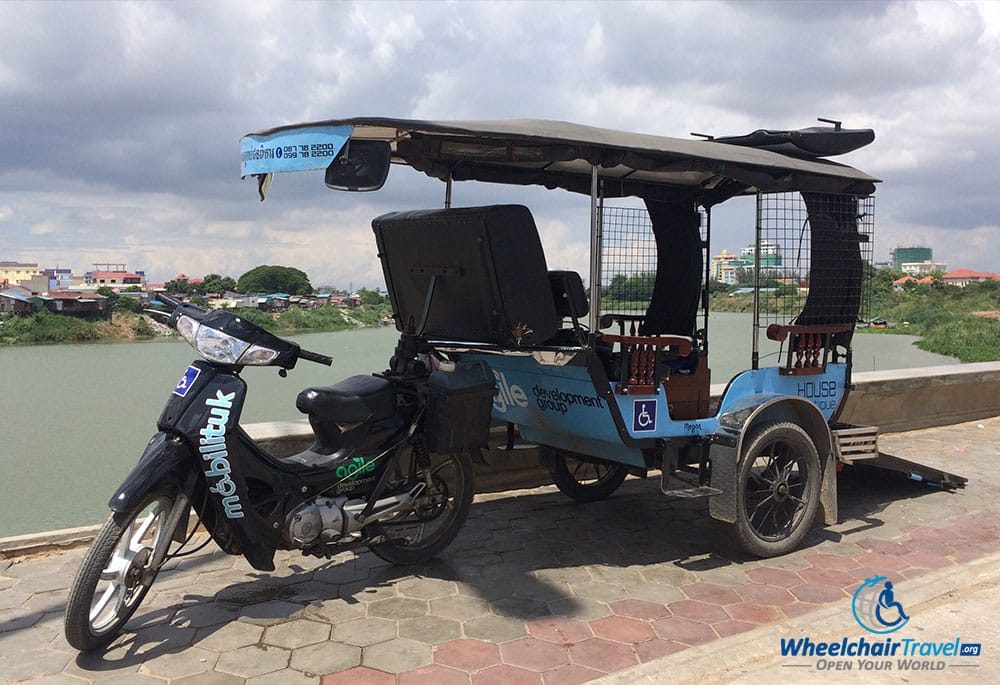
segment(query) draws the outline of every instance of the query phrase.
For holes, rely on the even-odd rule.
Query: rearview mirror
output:
[[[391,150],[388,142],[376,140],[348,140],[340,152],[328,166],[325,173],[325,184],[332,189],[360,192],[379,190],[387,178],[391,157]]]

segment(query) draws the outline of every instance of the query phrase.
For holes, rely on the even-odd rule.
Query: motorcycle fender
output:
[[[150,493],[163,488],[185,491],[193,484],[193,458],[189,448],[179,437],[162,432],[158,432],[152,437],[135,466],[119,487],[107,505],[112,511],[123,513],[140,504],[142,499]]]

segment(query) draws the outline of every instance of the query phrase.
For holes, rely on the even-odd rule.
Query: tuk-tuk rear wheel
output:
[[[811,526],[818,510],[822,472],[817,450],[811,438],[799,425],[786,422],[773,422],[757,427],[749,436],[738,468],[737,491],[737,522],[732,526],[736,539],[744,549],[755,556],[770,557],[785,554],[797,548]]]
[[[562,493],[579,502],[592,502],[607,498],[619,488],[627,476],[627,468],[619,463],[595,460],[591,461],[578,458],[569,453],[558,451],[554,455],[554,466],[552,472],[553,481]]]

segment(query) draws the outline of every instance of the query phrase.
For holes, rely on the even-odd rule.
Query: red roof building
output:
[[[945,284],[964,287],[970,283],[988,281],[992,280],[996,281],[1000,281],[1000,274],[983,272],[978,272],[967,269],[959,269],[944,274],[942,278]]]

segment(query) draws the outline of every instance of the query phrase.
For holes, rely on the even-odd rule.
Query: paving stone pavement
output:
[[[801,549],[781,558],[761,560],[744,556],[729,538],[727,527],[708,517],[706,500],[670,501],[659,494],[657,479],[630,480],[609,500],[582,506],[570,501],[550,487],[478,497],[465,529],[439,560],[413,567],[393,568],[367,552],[348,552],[326,561],[280,552],[275,573],[257,573],[244,560],[209,549],[169,563],[124,633],[105,653],[77,655],[62,637],[62,611],[83,550],[0,561],[0,681],[50,683],[249,683],[398,684],[583,683],[660,659],[666,672],[673,655],[714,642],[724,651],[727,638],[789,622],[849,597],[864,579],[879,574],[893,577],[900,597],[912,581],[939,569],[956,568],[1000,550],[1000,418],[881,437],[882,450],[970,477],[967,489],[944,492],[895,474],[848,469],[839,476],[841,524],[813,530]]]

